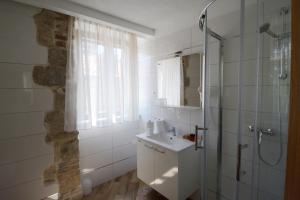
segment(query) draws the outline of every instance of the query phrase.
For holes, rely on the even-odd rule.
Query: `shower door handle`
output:
[[[246,148],[248,148],[248,144],[240,144],[238,145],[237,160],[237,165],[236,180],[239,181],[240,181],[241,171],[241,164],[242,150]],[[243,175],[244,174],[247,172],[243,171]]]
[[[199,146],[198,143],[198,131],[200,130],[205,131],[209,129],[206,128],[198,127],[196,124],[195,129],[195,150],[202,149],[205,147],[203,146]],[[205,135],[205,132],[204,133]]]
[[[242,145],[240,144],[238,145],[237,160],[237,164],[236,179],[238,181],[240,181],[240,177],[241,163],[241,155],[242,151],[241,153],[242,149]]]

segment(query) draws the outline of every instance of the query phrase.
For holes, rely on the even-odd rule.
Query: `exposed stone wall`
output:
[[[47,10],[43,10],[34,17],[37,28],[37,40],[39,44],[48,48],[48,65],[44,66],[35,66],[33,72],[33,78],[36,84],[48,87],[54,92],[54,107],[52,111],[46,113],[44,121],[47,130],[47,134],[45,139],[48,144],[53,146],[54,150],[54,159],[53,164],[44,171],[44,184],[59,183],[59,197],[61,200],[70,199],[81,199],[82,193],[80,183],[79,157],[78,132],[64,132],[64,120],[65,98],[65,88],[66,70],[68,50],[68,24],[71,16],[68,16]]]

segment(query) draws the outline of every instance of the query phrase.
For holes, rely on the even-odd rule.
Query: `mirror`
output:
[[[201,103],[201,84],[202,61],[200,52],[193,54],[182,56],[165,59],[157,62],[157,86],[158,92],[157,94],[159,102],[162,105],[174,107],[186,107],[184,106],[193,107],[200,107]]]

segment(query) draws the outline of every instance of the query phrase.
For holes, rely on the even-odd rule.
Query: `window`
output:
[[[138,81],[136,35],[109,27],[103,26],[95,23],[80,19],[76,19],[74,24],[72,50],[73,63],[71,67],[76,71],[74,80],[76,87],[76,121],[78,129],[85,129],[95,127],[109,126],[118,123],[137,120],[138,112]]]

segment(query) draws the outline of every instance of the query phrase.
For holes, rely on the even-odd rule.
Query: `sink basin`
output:
[[[137,138],[160,146],[176,152],[181,151],[189,147],[194,145],[194,143],[190,141],[184,139],[180,137],[174,136],[172,134],[168,133],[157,134],[149,136],[148,136],[144,133],[136,136]]]
[[[179,141],[175,140],[177,139],[176,137],[170,134],[158,134],[156,135],[152,135],[147,137],[154,140],[156,140],[163,143],[170,144],[170,145],[175,143]]]

